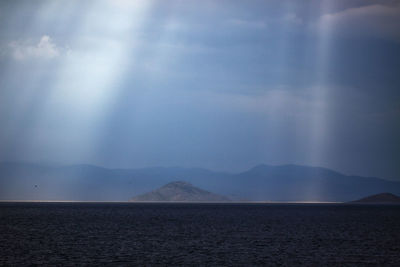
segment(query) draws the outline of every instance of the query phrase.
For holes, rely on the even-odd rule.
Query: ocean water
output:
[[[0,265],[107,265],[118,266],[141,265],[219,265],[261,266],[266,265],[311,265],[320,266],[373,265],[400,266],[400,206],[320,204],[169,204],[103,203],[0,203]]]

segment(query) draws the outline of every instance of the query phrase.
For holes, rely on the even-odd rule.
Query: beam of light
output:
[[[326,142],[327,131],[329,126],[327,110],[327,105],[329,94],[329,86],[327,83],[327,78],[329,74],[330,59],[332,36],[332,26],[327,22],[322,20],[319,25],[318,34],[319,39],[315,58],[317,59],[316,66],[316,74],[315,85],[312,90],[313,92],[313,98],[316,104],[313,112],[314,116],[311,128],[311,134],[310,132],[311,141],[310,162],[314,165],[320,165],[324,152],[324,145]],[[325,14],[332,4],[330,1],[323,1],[321,5],[321,14]]]
[[[68,50],[64,53],[51,86],[52,90],[47,98],[44,114],[48,114],[54,111],[58,112],[57,117],[67,125],[68,133],[63,133],[60,139],[76,145],[76,141],[84,146],[80,147],[80,155],[81,159],[77,158],[76,160],[88,159],[93,154],[101,136],[99,126],[115,103],[115,98],[119,93],[121,80],[126,71],[127,66],[132,64],[135,59],[134,54],[139,38],[139,31],[146,19],[147,13],[151,5],[151,1],[115,1],[93,2],[88,6],[75,30],[69,33],[70,35],[65,40],[68,45]]]
[[[150,1],[145,2],[139,1],[134,4],[129,4],[123,5],[124,1],[115,1],[120,4],[115,7],[109,4],[101,5],[94,5],[86,15],[80,27],[80,31],[76,32],[69,40],[77,51],[73,51],[67,57],[58,75],[55,92],[59,94],[54,97],[62,99],[65,104],[73,103],[78,112],[83,111],[92,115],[101,116],[102,111],[106,111],[108,102],[112,102],[112,96],[117,92],[118,82],[123,74],[128,63],[135,59],[126,56],[132,54],[129,50],[134,50],[137,41],[135,36],[137,29],[143,21]]]
[[[107,114],[112,108],[120,89],[119,83],[125,73],[128,65],[132,66],[135,59],[136,47],[140,40],[139,32],[146,20],[147,14],[152,5],[151,1],[110,1],[88,2],[82,4],[72,1],[64,2],[46,2],[35,14],[31,22],[21,34],[21,42],[14,43],[20,51],[17,69],[22,65],[29,71],[17,74],[24,78],[17,81],[25,85],[16,93],[19,111],[14,119],[13,131],[7,133],[12,141],[2,152],[11,157],[18,154],[27,160],[44,161],[57,161],[61,159],[66,163],[65,155],[75,155],[74,162],[84,162],[90,160],[102,135],[98,130]],[[74,190],[74,186],[54,181],[52,186],[40,181],[41,187],[40,194],[52,196],[57,199],[64,194]],[[40,153],[44,150],[51,151],[53,158],[49,158]],[[41,198],[39,194],[34,198]],[[36,32],[31,36],[30,32]],[[10,70],[10,75],[14,75]]]
[[[324,166],[323,162],[328,152],[326,149],[327,140],[329,131],[329,119],[328,106],[330,90],[327,80],[329,74],[330,58],[332,39],[332,24],[321,19],[319,20],[317,36],[318,34],[318,44],[315,56],[316,60],[315,69],[316,70],[315,85],[311,88],[314,105],[314,111],[313,109],[309,135],[310,139],[309,144],[309,153],[307,156],[307,160],[310,165],[317,166]],[[310,184],[306,196],[307,199],[314,199],[318,200],[322,190],[322,180],[320,184]],[[322,1],[321,5],[320,18],[332,8],[332,1]]]

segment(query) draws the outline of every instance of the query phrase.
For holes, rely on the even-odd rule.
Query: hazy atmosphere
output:
[[[275,165],[294,164],[326,167],[343,173],[400,180],[400,30],[400,3],[395,1],[161,1],[0,1],[0,161],[72,164],[85,163],[112,168],[139,168],[153,166],[199,167],[230,172],[244,171],[260,163]]]
[[[0,266],[336,266],[400,266],[400,0],[74,0],[0,0]]]

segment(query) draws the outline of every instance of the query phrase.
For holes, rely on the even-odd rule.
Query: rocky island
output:
[[[231,200],[224,196],[218,195],[196,187],[189,183],[182,181],[175,181],[167,184],[158,189],[132,198],[131,201],[136,202],[227,202]]]

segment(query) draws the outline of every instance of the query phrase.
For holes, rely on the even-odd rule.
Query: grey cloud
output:
[[[324,14],[319,22],[322,31],[329,31],[346,33],[355,36],[365,35],[374,37],[390,39],[391,40],[400,41],[400,32],[398,29],[398,25],[400,25],[400,4],[392,5],[375,4],[365,6],[349,8],[336,13]]]

